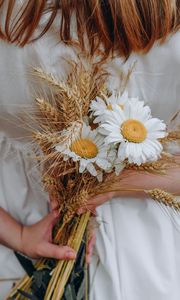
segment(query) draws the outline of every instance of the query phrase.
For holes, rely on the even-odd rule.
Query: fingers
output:
[[[50,203],[51,209],[52,211],[57,210],[59,205],[58,206],[58,202],[54,199],[53,200],[52,199]]]
[[[96,212],[96,207],[95,207],[91,205],[87,205],[85,206],[84,206],[78,209],[77,213],[81,215],[82,214],[88,211],[92,214],[91,215],[95,217],[97,215]]]
[[[50,201],[50,206],[51,210],[53,213],[55,217],[59,216],[59,204],[56,198],[52,197],[52,195],[49,195]]]
[[[112,199],[114,197],[115,193],[113,192],[108,192],[110,193],[102,194],[101,194],[90,199],[89,201],[91,205],[100,204],[101,204]]]
[[[90,199],[89,200],[86,206],[80,208],[78,211],[79,214],[85,213],[86,211],[90,211],[94,212],[97,206],[99,206],[108,201],[112,199],[115,195],[115,193],[113,192],[108,192],[110,193],[102,194],[101,194],[97,196]]]
[[[74,260],[76,257],[76,252],[71,248],[67,246],[61,246],[55,245],[47,242],[43,242],[45,243],[41,243],[38,247],[37,252],[38,257],[55,258],[53,259],[62,260]]]
[[[52,211],[52,212],[56,218],[60,216],[59,206],[58,208],[57,206],[57,208]]]
[[[88,243],[87,250],[86,259],[86,263],[89,264],[90,264],[91,260],[91,259],[93,248],[95,245],[96,241],[96,237],[94,233],[93,233]]]

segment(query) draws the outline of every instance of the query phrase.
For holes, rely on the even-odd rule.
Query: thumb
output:
[[[58,220],[58,218],[59,217],[55,216],[52,212],[50,213],[43,218],[40,222],[46,227],[47,225],[51,225],[54,226]]]
[[[72,260],[76,258],[76,252],[71,248],[67,246],[60,246],[47,242],[43,243],[42,242],[40,253],[41,251],[40,256],[43,257],[52,258],[60,260]]]

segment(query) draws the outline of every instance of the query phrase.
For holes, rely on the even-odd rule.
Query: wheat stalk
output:
[[[173,208],[178,211],[180,211],[180,202],[178,202],[176,197],[175,196],[160,189],[156,189],[158,188],[150,190],[145,190],[145,194],[146,192],[150,197],[156,201],[165,205],[169,207]]]
[[[165,143],[169,142],[176,141],[180,140],[180,131],[172,131],[170,132],[169,132],[167,136],[164,138],[160,140],[162,144]]]
[[[67,127],[70,123],[75,121],[82,120],[82,101],[79,90],[76,84],[75,83],[71,89],[70,87],[66,93],[66,97],[60,98],[58,104],[62,112],[64,120],[65,127]]]
[[[88,197],[88,192],[86,190],[82,190],[77,194],[70,198],[70,201],[67,202],[65,206],[65,210],[66,212],[63,218],[63,220],[64,224],[65,224],[69,223],[76,213],[78,209],[79,208],[83,206],[87,203]]]
[[[39,68],[33,68],[33,74],[39,78],[44,81],[51,87],[55,88],[55,91],[59,92],[66,93],[68,89],[68,86],[63,82],[59,81],[50,73],[46,73],[43,69]]]
[[[52,277],[47,289],[45,297],[45,300],[54,300],[61,299],[63,295],[65,285],[70,275],[74,265],[74,261],[60,261],[54,271],[52,275]],[[84,234],[90,217],[90,213],[88,211],[87,213],[81,216],[80,217],[80,221],[78,220],[71,235],[67,244],[71,247],[78,253]]]
[[[166,174],[166,169],[168,168],[168,164],[166,162],[162,161],[159,161],[151,163],[146,163],[141,165],[126,163],[125,168],[129,170],[141,171],[146,172],[158,174]]]
[[[34,132],[33,137],[34,141],[37,142],[41,149],[44,153],[45,154],[50,155],[52,151],[52,148],[54,148],[54,144],[55,145],[61,142],[62,140],[61,136],[57,135],[57,133],[48,133]],[[48,158],[50,158],[49,155]]]
[[[58,129],[58,126],[60,123],[61,122],[60,115],[57,109],[48,102],[41,98],[36,98],[36,102],[40,111],[42,114],[44,118],[46,118],[48,122],[50,127],[53,125]]]

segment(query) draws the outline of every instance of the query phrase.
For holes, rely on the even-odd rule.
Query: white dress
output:
[[[98,209],[101,221],[97,236],[97,251],[100,258],[100,262],[97,268],[95,262],[91,267],[92,280],[91,287],[91,300],[152,300],[179,300],[180,296],[180,234],[170,218],[156,205],[150,200],[141,201],[137,199],[116,199]],[[28,75],[29,67],[33,65],[43,66],[49,71],[60,77],[64,76],[65,69],[63,57],[74,56],[73,51],[58,41],[58,36],[53,27],[48,34],[32,45],[26,46],[23,50],[0,41],[0,173],[0,206],[4,208],[19,221],[25,224],[33,224],[48,212],[48,197],[37,183],[39,174],[35,172],[26,145],[26,136],[30,134],[26,129],[18,125],[18,115],[24,104],[33,104],[33,86]],[[132,56],[125,65],[125,69],[137,59],[136,69],[133,74],[129,86],[129,93],[134,96],[138,95],[150,105],[155,115],[166,120],[178,109],[180,101],[180,34],[176,33],[164,46],[153,48],[147,56]],[[0,300],[4,297],[13,283],[14,279],[22,276],[23,272],[12,251],[0,245]],[[122,63],[122,59],[117,59],[109,66],[115,75],[111,84],[117,87],[116,68]]]
[[[104,205],[98,209],[100,225],[96,232],[97,238],[96,246],[98,259],[95,259],[91,269],[91,300],[160,300],[180,300],[180,215],[174,215],[171,210],[166,209],[156,204],[153,200],[149,199],[142,201],[141,199],[115,199]],[[170,38],[163,46],[155,46],[147,55],[143,56],[134,55],[130,57],[126,67],[136,61],[136,68],[131,77],[128,89],[131,96],[138,96],[150,105],[152,109],[153,116],[161,118],[168,122],[171,118],[180,108],[180,32]],[[113,64],[115,71],[120,60],[116,60]]]

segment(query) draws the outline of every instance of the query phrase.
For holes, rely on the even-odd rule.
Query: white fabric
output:
[[[25,139],[20,139],[25,136],[30,132],[26,132],[24,128],[18,127],[19,123],[18,114],[21,108],[21,104],[29,100],[32,101],[28,87],[26,75],[26,64],[23,60],[27,61],[27,51],[13,47],[0,41],[0,68],[1,72],[0,79],[0,205],[19,221],[24,224],[33,224],[44,216],[48,210],[47,197],[38,185],[35,184],[36,180],[39,181],[38,175],[34,171],[32,161],[28,155],[25,145]],[[1,282],[1,279],[16,278],[21,277],[24,273],[16,259],[12,251],[0,245],[0,299],[2,299],[12,285],[13,281]]]
[[[91,285],[91,300],[145,300],[179,300],[180,294],[179,280],[180,274],[180,235],[172,221],[162,210],[150,200],[144,201],[133,199],[126,200],[118,199],[99,208],[100,225],[97,235],[97,251],[100,257],[100,262]],[[33,103],[32,91],[37,88],[31,82],[28,74],[30,65],[42,66],[56,75],[63,77],[66,72],[63,58],[69,56],[74,57],[73,51],[65,46],[58,42],[58,36],[52,27],[48,34],[37,42],[22,49],[0,42],[0,129],[1,133],[0,154],[0,205],[21,222],[27,224],[32,224],[46,214],[48,209],[47,196],[36,183],[38,174],[34,174],[34,169],[25,146],[25,137],[30,133],[24,128],[15,126],[18,122],[18,115],[23,105]],[[171,40],[161,47],[155,47],[147,56],[132,56],[125,65],[125,70],[137,59],[136,69],[132,76],[129,87],[129,91],[132,96],[138,95],[152,107],[154,115],[167,120],[179,108],[180,82],[179,77],[180,55],[180,35],[178,32]],[[12,252],[4,247],[0,246],[0,278],[20,277],[24,272],[18,264]],[[118,85],[118,66],[123,62],[117,58],[109,67],[115,76],[110,83],[111,87]],[[0,300],[4,297],[13,282],[0,283]],[[92,276],[96,268],[95,262],[91,269]]]
[[[179,283],[180,273],[180,216],[172,213],[172,211],[159,206],[150,199],[143,200],[135,199],[116,199],[104,205],[98,209],[99,219],[99,227],[97,230],[97,256],[91,269],[91,275],[92,279],[91,288],[91,300],[106,300],[110,299],[117,300],[176,300],[180,299],[180,287]],[[146,56],[132,56],[129,60],[127,65],[131,64],[136,60],[136,70],[134,71],[130,80],[129,91],[131,96],[138,96],[150,105],[154,116],[162,118],[167,122],[180,107],[180,33],[176,33],[164,46],[156,46]],[[118,70],[119,59],[114,64],[114,70]],[[111,83],[117,85],[117,83],[114,78]]]

